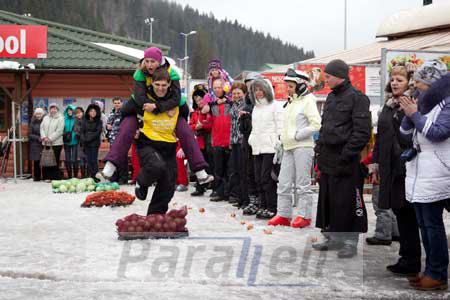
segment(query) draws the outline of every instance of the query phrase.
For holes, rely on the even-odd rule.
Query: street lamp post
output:
[[[185,65],[184,72],[185,80],[186,88],[185,86],[186,94],[186,98],[190,97],[189,96],[189,90],[188,71],[188,57],[189,59],[187,52],[187,38],[191,35],[197,34],[196,33],[196,31],[192,31],[188,33],[181,33],[183,32],[179,33],[184,36],[185,40],[185,55],[184,59],[185,61]]]
[[[189,58],[190,57],[186,56],[183,58],[177,58],[179,62],[180,68],[183,69],[183,74],[184,72],[183,76],[185,81],[184,80],[185,84],[185,91],[187,91],[187,83],[186,78],[187,78],[185,74],[186,74],[186,70],[184,70],[183,66],[183,62],[187,62]]]
[[[155,20],[154,18],[150,17],[151,18],[147,18],[144,20],[145,24],[149,25],[150,27],[150,41],[151,45],[153,43],[152,30],[152,24]]]

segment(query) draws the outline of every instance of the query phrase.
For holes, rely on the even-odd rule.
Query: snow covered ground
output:
[[[171,207],[189,206],[188,225],[191,237],[178,240],[118,241],[114,224],[117,219],[132,213],[145,214],[148,202],[137,201],[127,208],[80,208],[87,194],[52,194],[50,184],[19,181],[0,185],[0,299],[225,299],[348,299],[450,299],[450,292],[438,293],[417,292],[408,287],[406,279],[394,276],[385,271],[385,266],[397,260],[398,245],[369,247],[362,242],[365,236],[361,236],[358,256],[353,259],[337,259],[335,252],[318,252],[311,249],[311,242],[322,239],[319,230],[312,228],[300,230],[289,228],[271,228],[272,234],[265,234],[266,222],[243,216],[228,204],[209,202],[207,197],[191,198],[188,193],[177,193],[171,203]],[[370,231],[374,228],[374,217],[371,203],[367,203],[370,219]],[[132,186],[126,186],[122,189],[132,192]],[[251,231],[246,228],[249,223],[255,226]],[[450,223],[447,219],[447,230],[450,234]],[[199,213],[199,208],[206,208],[204,213]],[[235,219],[230,215],[236,211]]]

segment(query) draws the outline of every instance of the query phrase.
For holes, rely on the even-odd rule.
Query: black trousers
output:
[[[405,207],[392,209],[397,218],[397,222],[400,236],[400,245],[399,254],[400,256],[399,263],[403,266],[409,269],[414,272],[420,272],[421,268],[421,244],[419,232],[419,227],[417,221],[415,210],[413,204],[407,203]]]
[[[244,136],[242,142],[242,157],[243,155],[242,167],[244,176],[241,178],[242,184],[242,188],[244,195],[250,196],[255,196],[257,195],[255,179],[254,163],[251,146],[248,143],[248,136]]]
[[[55,156],[57,165],[54,167],[43,167],[42,170],[42,176],[44,180],[59,180],[63,177],[62,176],[60,169],[60,158],[63,145],[59,146],[52,146],[53,151]]]
[[[215,177],[214,190],[219,196],[226,198],[229,196],[228,182],[229,170],[229,165],[230,151],[228,148],[220,147],[213,147],[214,167],[214,173]]]
[[[242,148],[240,144],[231,145],[230,168],[230,175],[229,179],[230,183],[230,196],[236,197],[240,199],[239,204],[243,203],[244,199],[243,197],[241,184],[242,182],[241,180],[245,177],[242,168]]]
[[[156,185],[148,209],[147,214],[166,213],[170,202],[174,194],[177,174],[176,153],[176,144],[166,143],[170,145],[165,151],[159,151],[150,145],[146,144],[138,143],[137,151],[141,167],[140,171],[137,177],[137,181],[140,186],[149,188],[154,182]]]
[[[260,208],[267,209],[275,213],[277,209],[277,186],[276,182],[272,178],[271,173],[273,165],[273,160],[274,154],[260,154],[254,156],[255,181],[259,199],[260,201]]]
[[[40,160],[36,160],[34,161],[33,162],[33,179],[38,181],[41,180],[41,171]]]
[[[95,176],[98,171],[98,159],[99,147],[87,147],[83,150],[85,150],[85,152],[87,160],[89,176],[93,178],[95,178]]]

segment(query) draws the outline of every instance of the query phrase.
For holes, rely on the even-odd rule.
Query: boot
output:
[[[374,236],[375,237],[370,237],[366,238],[366,243],[369,245],[391,245],[392,241],[390,240],[383,240],[378,238]]]
[[[278,215],[269,220],[268,225],[273,226],[290,226],[291,220],[288,218],[286,218]]]
[[[403,264],[399,262],[395,263],[397,264],[389,265],[386,268],[386,269],[391,272],[397,275],[411,277],[416,277],[420,270],[420,268],[416,269],[406,266]]]
[[[78,165],[76,162],[73,166],[73,176],[74,178],[78,178]]]
[[[344,245],[340,242],[328,239],[327,240],[321,243],[317,243],[312,245],[313,249],[318,250],[316,251],[321,251],[338,250],[342,249]]]
[[[69,180],[70,179],[72,178],[72,167],[71,163],[66,163],[67,176]]]
[[[254,197],[250,198],[250,203],[244,208],[243,209],[243,214],[246,215],[254,215],[258,212],[260,203],[260,201],[258,197]]]
[[[86,166],[82,166],[81,169],[81,174],[82,178],[87,178],[88,174],[87,173],[87,168]]]
[[[428,276],[423,276],[415,285],[411,284],[412,287],[417,290],[428,291],[442,290],[446,290],[448,289],[448,285],[446,282],[442,282],[434,279]]]
[[[307,227],[311,225],[311,219],[305,219],[302,217],[301,216],[297,216],[294,220],[291,225],[294,228],[303,228]]]
[[[357,255],[357,247],[353,245],[348,245],[346,244],[339,250],[337,254],[338,258],[351,258]]]
[[[135,190],[135,194],[136,198],[142,201],[145,201],[147,197],[148,191],[148,187],[142,186],[139,185],[137,181],[136,183]]]

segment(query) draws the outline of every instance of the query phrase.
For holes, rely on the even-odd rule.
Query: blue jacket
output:
[[[73,105],[69,105],[65,108],[64,113],[64,131],[63,135],[65,136],[67,133],[71,132],[71,139],[69,143],[65,142],[66,145],[76,145],[78,144],[78,140],[77,136],[74,131],[75,119],[75,108]],[[69,116],[67,112],[70,108],[73,111],[72,116]]]
[[[448,73],[439,80],[433,83],[429,89],[419,95],[418,108],[418,112],[414,113],[411,117],[404,117],[401,126],[401,132],[407,139],[411,139],[413,134],[414,128],[432,142],[441,142],[449,138],[450,138],[450,73]],[[425,115],[438,105],[440,106],[441,110],[436,120],[428,120]]]

